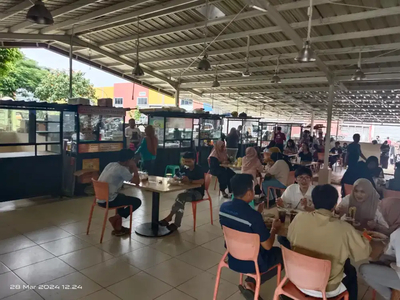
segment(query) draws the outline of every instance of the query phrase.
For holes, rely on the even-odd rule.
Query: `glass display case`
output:
[[[173,111],[154,109],[145,109],[140,111],[148,116],[149,124],[154,127],[158,141],[158,149],[156,161],[157,170],[156,171],[157,175],[163,175],[164,171],[166,165],[180,165],[181,158],[184,153],[190,151],[196,153],[196,158],[200,164],[204,159],[204,167],[208,167],[207,158],[215,142],[221,138],[222,132],[222,123],[221,116],[205,113],[187,113],[179,111]]]
[[[239,137],[239,146],[237,154],[237,157],[242,157],[245,155],[245,151],[247,147],[258,147],[260,139],[261,131],[260,129],[259,118],[253,118],[249,117],[243,118],[228,117],[224,119],[224,132],[227,136],[232,128],[238,129]]]
[[[216,119],[207,119],[203,118],[199,120],[200,125],[199,128],[198,136],[199,138],[199,142],[198,146],[213,146],[214,142],[220,140],[221,140],[222,130],[222,121],[220,118]]]

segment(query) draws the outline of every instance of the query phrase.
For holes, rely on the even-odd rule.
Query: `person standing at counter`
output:
[[[142,135],[140,131],[136,126],[135,121],[132,117],[129,121],[129,125],[126,129],[125,127],[125,136],[128,140],[129,145],[129,149],[133,150],[134,152],[139,147],[142,137]]]
[[[226,192],[226,187],[231,194],[231,187],[230,182],[231,178],[236,174],[232,169],[220,166],[223,164],[229,164],[228,158],[227,151],[225,147],[225,143],[221,141],[217,141],[217,142],[212,151],[209,157],[209,161],[210,173],[218,178],[220,190],[224,198],[229,198],[229,196]]]
[[[158,140],[156,136],[155,135],[155,131],[153,126],[152,125],[148,125],[145,129],[145,137],[144,137],[140,146],[136,153],[136,154],[140,153],[141,154],[142,162],[142,169],[146,171],[150,175],[155,175],[154,173],[154,169],[155,161],[157,153]]]
[[[236,158],[238,150],[239,139],[239,135],[235,127],[231,128],[230,132],[226,138],[227,153],[228,157],[233,157],[234,160],[236,160]]]

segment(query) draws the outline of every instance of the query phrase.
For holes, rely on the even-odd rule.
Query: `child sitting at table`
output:
[[[204,197],[205,186],[204,173],[201,167],[195,163],[195,154],[192,152],[186,152],[183,156],[182,161],[184,166],[180,169],[179,174],[182,178],[182,182],[185,183],[201,184],[201,187],[191,189],[179,194],[176,199],[172,207],[169,215],[158,223],[163,226],[167,226],[168,230],[174,231],[178,229],[181,225],[182,218],[183,216],[185,203],[200,200]],[[175,215],[175,223],[169,224],[171,222],[174,215]]]

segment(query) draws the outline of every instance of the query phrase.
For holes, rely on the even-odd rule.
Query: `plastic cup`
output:
[[[278,217],[282,224],[284,224],[286,219],[286,210],[280,209],[282,210],[278,210]]]

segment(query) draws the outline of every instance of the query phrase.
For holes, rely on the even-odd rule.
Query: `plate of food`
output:
[[[389,237],[384,234],[380,233],[381,232],[371,231],[365,231],[365,233],[369,236],[370,236],[373,241],[384,241],[389,239]]]

